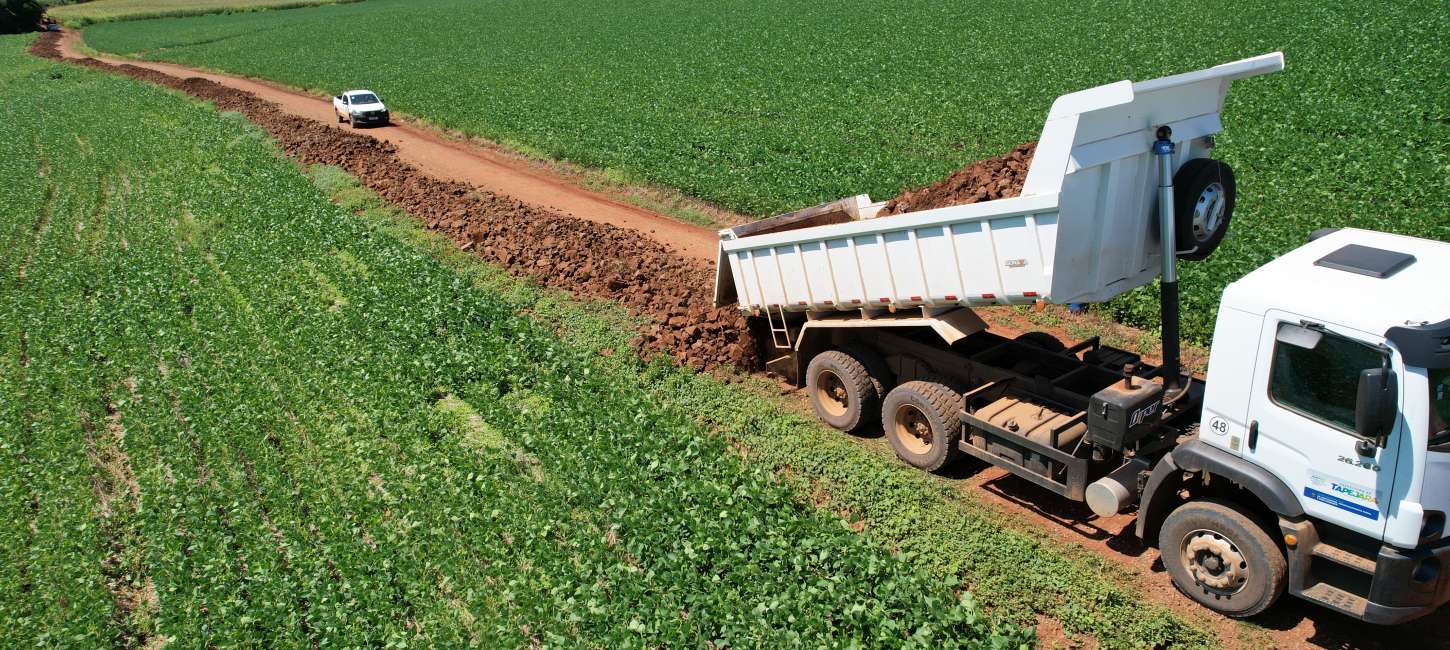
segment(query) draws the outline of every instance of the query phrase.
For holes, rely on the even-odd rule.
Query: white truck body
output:
[[[722,230],[715,295],[717,305],[737,302],[743,310],[819,311],[1030,303],[1040,299],[1061,303],[1103,301],[1153,280],[1159,271],[1160,247],[1154,227],[1158,170],[1150,152],[1157,126],[1171,126],[1176,147],[1175,168],[1192,159],[1206,157],[1210,136],[1222,130],[1219,114],[1231,81],[1283,69],[1282,54],[1273,53],[1197,71],[1143,82],[1122,81],[1058,97],[1047,118],[1021,196],[873,219],[883,204],[858,196],[849,222],[752,236],[737,236],[737,229]]]

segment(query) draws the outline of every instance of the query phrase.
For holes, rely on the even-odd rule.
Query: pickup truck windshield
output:
[[[1430,441],[1431,445],[1450,442],[1450,369],[1436,369],[1429,372],[1430,388]]]
[[[349,104],[368,104],[379,103],[380,100],[374,95],[370,93],[365,93],[361,94],[349,95]]]

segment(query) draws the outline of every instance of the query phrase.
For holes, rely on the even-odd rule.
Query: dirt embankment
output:
[[[283,112],[275,104],[202,78],[181,78],[130,64],[113,65],[87,57],[73,62],[166,86],[215,103],[219,110],[240,112],[277,139],[287,155],[304,164],[332,164],[348,171],[388,201],[397,204],[431,228],[443,232],[463,248],[547,286],[568,290],[580,296],[615,300],[659,323],[645,328],[636,343],[645,350],[670,352],[681,363],[700,370],[729,364],[748,369],[756,367],[755,347],[738,310],[712,307],[713,271],[707,263],[681,256],[660,243],[631,230],[555,213],[459,182],[439,180],[400,160],[394,146],[367,135],[340,130]],[[32,44],[32,54],[62,61],[58,33],[45,33]]]
[[[906,190],[887,202],[879,216],[884,216],[1020,196],[1037,144],[1033,141],[1019,145],[1006,154],[972,163],[941,180],[925,187]]]

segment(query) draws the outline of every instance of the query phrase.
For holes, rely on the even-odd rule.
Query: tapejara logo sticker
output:
[[[1315,501],[1376,521],[1379,515],[1378,500],[1376,490],[1332,477],[1326,476],[1310,470],[1308,484],[1304,488],[1304,496]]]

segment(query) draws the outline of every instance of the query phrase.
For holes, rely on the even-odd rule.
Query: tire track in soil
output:
[[[252,94],[197,77],[181,78],[131,64],[113,65],[93,58],[65,59],[60,49],[60,33],[46,32],[33,41],[31,54],[128,76],[171,88],[214,103],[218,110],[240,112],[276,139],[287,156],[302,163],[335,165],[347,171],[385,199],[400,206],[426,226],[449,236],[458,246],[548,287],[567,290],[579,296],[616,300],[636,315],[646,315],[658,324],[644,326],[634,344],[644,352],[669,352],[679,363],[701,371],[729,365],[751,370],[757,366],[757,355],[743,316],[733,308],[713,308],[714,273],[711,263],[683,255],[637,231],[561,214],[456,181],[440,180],[401,160],[395,145],[288,113]]]
[[[141,503],[141,488],[124,447],[126,434],[121,413],[109,390],[98,396],[104,414],[85,411],[79,414],[86,454],[95,472],[91,478],[93,495],[97,502],[99,526],[106,553],[101,562],[101,572],[113,604],[114,646],[128,648],[151,648],[165,643],[165,637],[151,635],[143,621],[153,620],[160,610],[158,593],[144,563],[145,553],[144,537],[137,519]],[[131,395],[135,395],[135,378],[130,376],[122,382]],[[98,367],[104,365],[104,357],[97,356],[92,359]]]

